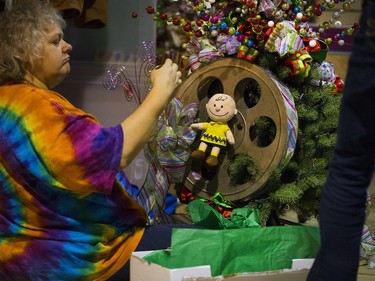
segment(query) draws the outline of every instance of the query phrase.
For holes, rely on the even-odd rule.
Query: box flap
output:
[[[211,277],[211,269],[209,265],[192,267],[183,268],[175,269],[169,269],[161,266],[154,263],[149,262],[143,259],[143,257],[153,251],[145,251],[141,252],[134,252],[131,257],[130,262],[130,281],[146,281],[150,280],[155,281],[181,281],[185,277]]]
[[[196,281],[292,281],[305,281],[309,271],[313,263],[314,259],[293,259],[292,269],[259,272],[243,273],[212,277],[211,274],[211,269],[209,265],[201,266],[170,269],[148,261],[142,258],[153,251],[141,251],[139,252],[133,252],[130,261],[130,280],[133,281]]]
[[[292,281],[305,281],[307,277],[309,270],[307,269],[302,269],[300,270],[287,270],[273,271],[254,273],[247,273],[230,275],[213,277],[209,278],[200,278],[202,277],[194,278],[185,278],[181,280],[186,281]]]
[[[296,270],[299,269],[310,269],[312,266],[315,259],[293,259],[292,262],[292,269]]]

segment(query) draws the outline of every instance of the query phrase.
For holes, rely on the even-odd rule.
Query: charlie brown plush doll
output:
[[[210,168],[215,168],[218,164],[218,158],[221,148],[226,147],[227,143],[232,144],[236,143],[232,132],[227,124],[227,122],[233,118],[233,116],[237,114],[236,104],[233,98],[227,94],[217,93],[211,97],[206,105],[207,113],[211,121],[209,122],[194,123],[190,125],[191,128],[197,130],[204,130],[198,149],[192,152],[191,156],[193,159],[202,160],[205,158],[206,152],[208,145],[212,146],[210,154],[206,160],[206,165]]]

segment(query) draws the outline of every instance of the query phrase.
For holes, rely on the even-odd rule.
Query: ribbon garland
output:
[[[312,58],[307,50],[303,49],[296,51],[293,55],[292,55],[285,61],[285,65],[289,67],[291,71],[291,75],[293,76],[298,75],[302,75],[303,77],[307,77],[311,68]]]
[[[239,51],[241,44],[237,39],[238,38],[234,35],[230,35],[220,34],[217,38],[216,43],[217,41],[217,47],[219,52],[223,54],[231,55],[235,54]]]
[[[284,169],[289,162],[292,157],[294,153],[297,141],[298,129],[298,115],[294,101],[293,97],[288,87],[280,81],[277,78],[272,72],[267,70],[266,72],[273,81],[278,88],[282,97],[283,98],[287,115],[288,125],[288,131],[287,144],[286,148],[284,152],[284,156],[278,167]]]
[[[221,58],[223,57],[223,53],[219,51],[218,50],[218,49],[211,44],[208,39],[205,39],[200,41],[195,37],[193,37],[189,42],[187,46],[187,52],[190,53],[189,60],[190,67],[191,71],[193,71],[197,69],[201,66],[201,63],[208,63]]]
[[[185,171],[185,166],[190,156],[190,147],[196,136],[196,131],[190,128],[190,124],[192,124],[196,117],[198,109],[198,103],[192,103],[185,106],[177,99],[173,99],[166,109],[160,120],[161,120],[161,126],[156,139],[156,147],[155,152],[160,163],[167,172],[169,181],[173,183],[180,182],[182,181]]]
[[[247,48],[249,47],[245,46],[242,45],[237,55],[237,58],[246,60],[250,62],[254,62],[254,61],[259,54],[259,53],[256,49],[252,48]]]
[[[213,197],[212,200],[215,207],[216,205],[217,210],[226,218],[229,219],[232,214],[233,210],[233,207],[228,200],[224,198],[224,197],[221,193],[217,192]]]
[[[275,4],[279,1],[266,0],[262,0],[260,4],[260,12],[264,12],[266,17],[269,18],[271,17],[276,9],[276,5]]]
[[[192,193],[189,189],[184,186],[180,186],[179,188],[180,192],[179,196],[182,203],[186,204],[190,204],[189,203],[197,200],[205,203],[210,206],[216,210],[227,219],[229,219],[235,207],[232,203],[227,200],[221,193],[217,192],[217,193],[213,195],[212,200],[208,200],[198,196]]]
[[[140,205],[144,207],[149,217],[148,224],[171,223],[171,222],[168,216],[164,214],[163,210],[165,207],[165,201],[169,186],[168,178],[167,173],[164,169],[160,164],[155,154],[149,145],[147,145],[144,150],[144,154],[149,167],[147,173],[145,181],[138,195],[137,200]]]
[[[200,198],[200,202],[201,201],[212,207],[216,210],[227,219],[229,219],[234,209],[234,206],[226,199],[224,197],[221,193],[218,192],[213,195],[212,200],[208,200],[206,199]]]
[[[328,62],[323,61],[319,66],[318,69],[320,76],[321,74],[321,79],[319,80],[311,80],[310,84],[314,86],[319,87],[323,85],[328,85],[332,88],[331,93],[332,95],[336,95],[343,92],[344,88],[344,82],[340,77],[336,75],[333,64]]]
[[[281,58],[289,54],[293,54],[297,51],[305,47],[301,38],[296,30],[293,22],[287,21],[283,21],[283,23],[277,23],[275,27],[272,31],[266,43],[266,49],[272,52],[277,52]]]
[[[138,203],[144,207],[149,216],[149,224],[172,223],[171,219],[164,211],[166,197],[171,183],[181,181],[185,171],[185,166],[190,154],[189,146],[194,141],[196,134],[194,130],[190,128],[190,124],[193,123],[198,111],[198,104],[194,103],[183,106],[179,99],[174,98],[168,105],[159,120],[160,128],[155,142],[148,144],[144,150],[145,157],[149,165],[145,181],[137,197]]]
[[[223,195],[218,192],[213,196],[212,201],[213,201],[215,205],[220,206],[227,208],[233,208],[233,206],[231,206],[229,201],[226,199],[225,199]]]

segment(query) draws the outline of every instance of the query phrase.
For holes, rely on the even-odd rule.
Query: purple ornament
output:
[[[210,19],[210,15],[208,14],[204,14],[201,18],[203,19],[201,20],[208,21]]]
[[[237,36],[237,40],[240,42],[243,42],[245,38],[246,37],[242,34],[240,34]]]

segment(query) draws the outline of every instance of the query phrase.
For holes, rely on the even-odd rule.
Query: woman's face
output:
[[[36,86],[47,89],[51,89],[61,83],[65,77],[70,71],[70,63],[69,65],[70,58],[69,53],[72,49],[72,46],[63,40],[63,32],[60,27],[56,26],[46,33],[42,40],[43,48],[43,53],[42,57],[35,60],[34,65],[31,69],[28,69],[25,79]]]

